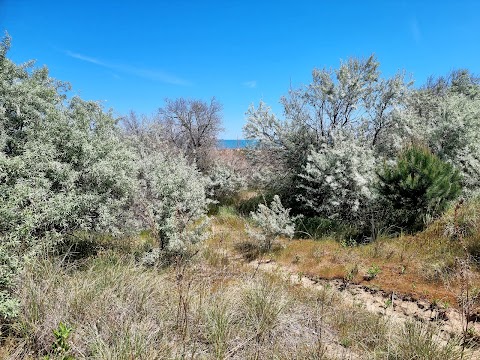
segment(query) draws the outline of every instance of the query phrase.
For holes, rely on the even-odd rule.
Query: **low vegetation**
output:
[[[228,246],[220,231],[202,251],[187,263],[179,262],[167,268],[143,267],[134,256],[141,253],[141,241],[118,247],[114,244],[103,243],[103,248],[95,255],[72,263],[60,258],[38,260],[28,266],[22,276],[22,287],[15,292],[21,303],[22,311],[9,330],[14,335],[4,343],[2,358],[36,358],[32,353],[53,358],[144,359],[187,358],[309,358],[331,359],[355,356],[372,359],[404,359],[415,354],[428,354],[433,359],[460,359],[460,340],[438,341],[441,334],[431,325],[412,322],[399,325],[391,318],[369,312],[360,305],[350,305],[342,301],[341,295],[332,289],[308,289],[285,281],[280,274],[257,272],[247,264],[233,260],[231,256],[225,256]]]

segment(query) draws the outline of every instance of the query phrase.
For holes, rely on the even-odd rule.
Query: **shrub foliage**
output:
[[[461,178],[458,170],[454,169],[452,165],[441,160],[424,147],[410,146],[399,154],[397,162],[393,165],[385,165],[383,169],[379,174],[379,192],[383,199],[391,208],[391,222],[408,229],[418,229],[422,227],[426,215],[436,216],[442,212],[450,201],[458,196],[461,190]]]
[[[198,223],[206,211],[206,179],[178,152],[171,152],[159,142],[154,127],[148,131],[138,128],[135,136],[127,133],[118,124],[111,111],[105,111],[99,103],[81,100],[78,96],[66,101],[66,93],[70,85],[51,79],[47,68],[35,69],[33,61],[19,66],[6,57],[11,41],[7,36],[0,46],[0,317],[9,318],[17,314],[16,302],[11,296],[17,277],[25,262],[42,253],[52,249],[67,236],[91,232],[123,235],[138,227],[143,228],[147,225],[157,234],[161,248],[181,250],[189,243],[200,240],[205,226]]]
[[[289,216],[290,209],[286,209],[284,208],[278,195],[275,195],[270,205],[259,204],[257,211],[250,214],[254,224],[258,227],[257,229],[247,228],[250,235],[258,241],[263,250],[270,250],[273,242],[280,236],[293,237],[295,229],[294,220]]]

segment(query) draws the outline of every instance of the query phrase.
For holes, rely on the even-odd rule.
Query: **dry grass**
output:
[[[381,238],[372,243],[358,246],[344,246],[338,241],[328,237],[320,240],[296,239],[292,240],[281,239],[270,253],[262,255],[257,245],[249,240],[244,230],[246,220],[236,214],[230,208],[229,211],[218,216],[215,222],[217,234],[226,234],[221,241],[219,235],[210,240],[210,246],[224,246],[226,252],[236,252],[249,261],[257,257],[271,258],[294,273],[304,274],[312,278],[331,279],[346,279],[357,284],[361,284],[417,299],[423,299],[438,305],[457,307],[462,285],[459,277],[458,260],[464,256],[461,244],[447,234],[453,220],[450,212],[427,228],[424,232],[411,236],[400,236],[396,238]],[[466,207],[461,214],[461,223],[466,234],[472,239],[480,235],[480,222],[474,213],[475,207]],[[480,270],[478,265],[472,267],[470,284],[480,284]],[[372,267],[379,267],[380,273],[369,281],[367,274]],[[353,268],[358,269],[352,278],[350,273]]]
[[[282,240],[282,250],[271,255],[277,262],[292,269],[293,272],[305,274],[313,278],[332,279],[344,279],[352,268],[358,268],[358,273],[349,281],[359,284],[364,284],[400,294],[409,295],[414,298],[447,303],[454,305],[461,286],[456,275],[457,271],[456,259],[461,257],[462,249],[447,239],[437,237],[435,242],[425,234],[420,234],[416,236],[407,236],[391,239],[380,239],[371,244],[351,247],[345,247],[335,240],[326,239],[318,241],[314,240]],[[368,280],[366,276],[371,267],[378,267],[381,272],[372,280]],[[480,283],[480,276],[479,271],[472,273],[471,283]]]
[[[52,332],[62,322],[74,328],[69,341],[72,355],[79,359],[339,359],[459,359],[458,343],[441,342],[435,329],[419,324],[399,324],[387,317],[372,313],[361,307],[343,302],[335,291],[328,289],[306,288],[286,280],[279,274],[256,271],[239,257],[232,256],[234,245],[245,241],[244,220],[229,210],[222,210],[214,223],[214,234],[192,261],[161,269],[140,267],[136,256],[144,244],[139,240],[129,247],[103,246],[100,251],[88,258],[68,263],[61,259],[49,258],[31,264],[23,276],[18,295],[22,302],[23,310],[0,350],[0,359],[34,359],[51,354],[54,338]],[[352,263],[358,264],[361,274],[374,261],[383,270],[372,282],[385,283],[389,270],[387,261],[402,259],[402,264],[414,264],[416,258],[410,247],[404,248],[387,240],[381,240],[379,247],[344,248],[332,239],[321,242],[304,240],[286,242],[272,254],[277,260],[306,273],[310,271],[326,277],[341,277]],[[334,264],[333,270],[322,270]]]
[[[312,331],[304,323],[311,313],[298,313],[296,303],[283,282],[274,277],[257,275],[253,280],[250,273],[235,273],[224,270],[224,263],[210,269],[200,262],[170,268],[163,271],[141,267],[129,256],[110,251],[100,254],[83,264],[82,268],[69,267],[60,261],[44,260],[33,265],[23,278],[23,285],[18,294],[23,301],[23,313],[13,327],[18,340],[9,346],[11,352],[3,358],[26,359],[33,353],[35,357],[50,354],[54,339],[52,333],[61,321],[74,329],[70,340],[71,354],[77,358],[110,359],[166,359],[189,358],[220,359],[270,358],[275,354],[295,354],[297,350],[309,345],[307,335]]]

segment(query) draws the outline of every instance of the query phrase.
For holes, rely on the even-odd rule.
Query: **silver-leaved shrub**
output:
[[[345,130],[333,133],[331,144],[323,144],[319,150],[312,150],[308,158],[304,171],[300,176],[304,181],[299,185],[303,190],[298,197],[302,202],[316,213],[322,216],[334,219],[364,220],[366,208],[375,196],[374,186],[377,179],[375,171],[376,164],[374,151],[351,132]]]
[[[442,77],[432,80],[423,88],[414,93],[410,99],[408,108],[402,114],[408,133],[409,138],[413,138],[417,142],[427,145],[433,153],[441,159],[450,163],[456,167],[462,176],[462,184],[464,195],[468,197],[479,193],[480,189],[480,80],[465,70],[453,71],[447,78]]]
[[[242,189],[246,188],[247,180],[239,170],[234,166],[223,162],[217,161],[212,167],[208,174],[210,181],[209,189],[214,200],[222,203],[234,197]]]
[[[84,101],[75,97],[69,101],[65,100],[64,91],[69,87],[51,78],[46,68],[34,69],[32,63],[17,66],[6,57],[9,46],[9,39],[5,38],[0,49],[0,181],[0,316],[6,318],[15,315],[14,302],[9,296],[22,265],[40,252],[50,249],[61,239],[78,231],[92,231],[118,233],[128,224],[128,209],[132,203],[135,187],[134,155],[119,136],[119,130],[111,113],[105,112],[98,103]]]
[[[282,195],[282,199],[295,207],[296,212],[304,211],[306,207],[324,215],[340,214],[339,208],[349,208],[355,211],[363,205],[361,199],[367,192],[362,179],[367,179],[375,174],[370,165],[372,152],[379,158],[387,157],[391,159],[402,146],[401,139],[397,133],[405,127],[399,115],[405,107],[409,95],[411,82],[406,81],[403,73],[399,73],[389,78],[381,78],[379,68],[379,63],[374,56],[365,59],[352,58],[341,63],[339,69],[313,69],[311,83],[297,89],[292,89],[281,100],[284,118],[277,117],[265,103],[261,102],[258,107],[251,106],[247,112],[247,123],[244,128],[245,137],[257,140],[257,148],[252,154],[256,161],[263,163],[266,168],[271,169],[269,187]],[[353,164],[356,160],[363,161],[363,155],[351,153],[352,159],[351,164],[347,165],[349,155],[342,155],[339,137],[344,132],[351,133],[354,143],[351,147],[347,140],[341,143],[353,151],[366,152],[367,163],[364,170],[359,169],[363,166]],[[306,185],[307,192],[297,186],[300,180],[303,184],[311,180],[312,184]],[[341,157],[338,170],[333,169],[336,157]],[[313,190],[320,184],[326,192],[321,195],[319,191]],[[352,194],[357,190],[362,191],[357,197]],[[366,175],[366,169],[372,170],[372,175]],[[315,198],[310,198],[309,189]]]
[[[209,235],[208,228],[207,208],[210,201],[207,196],[210,179],[198,170],[181,151],[170,146],[164,139],[162,135],[163,130],[158,124],[137,122],[130,125],[125,134],[125,141],[129,143],[135,154],[135,163],[137,170],[137,182],[133,210],[138,226],[142,229],[148,228],[157,241],[158,247],[145,256],[144,263],[149,264],[155,263],[161,256],[171,254],[186,254],[191,246],[205,239]]]
[[[257,227],[253,228],[247,225],[247,231],[249,235],[259,243],[262,249],[266,251],[270,250],[273,242],[280,236],[293,237],[295,230],[294,220],[290,215],[290,209],[285,209],[282,204],[279,196],[275,195],[269,207],[260,203],[256,212],[251,212],[250,214],[253,224]]]
[[[136,200],[137,204],[137,211],[144,224],[149,228],[157,239],[160,250],[183,251],[190,245],[201,241],[205,235],[207,205],[209,202],[206,195],[206,188],[209,180],[199,172],[194,165],[190,165],[184,156],[165,153],[153,153],[143,157],[139,163],[141,176],[139,182],[139,189]]]

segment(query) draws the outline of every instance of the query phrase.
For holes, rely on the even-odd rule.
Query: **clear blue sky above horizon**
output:
[[[35,58],[38,66],[47,65],[53,77],[72,83],[72,93],[89,100],[100,100],[118,115],[126,114],[131,110],[150,115],[164,104],[164,99],[182,97],[208,100],[214,96],[223,104],[224,133],[220,137],[227,139],[242,138],[242,128],[249,105],[264,100],[280,115],[279,98],[287,92],[290,86],[297,87],[310,83],[312,68],[335,67],[350,56],[365,57],[375,53],[380,62],[383,75],[389,76],[403,69],[420,85],[431,75],[444,75],[455,68],[468,68],[474,73],[480,73],[480,1],[354,1],[263,1],[259,0],[227,1],[71,1],[0,0],[0,29],[9,33],[13,39],[9,58],[18,63]]]

